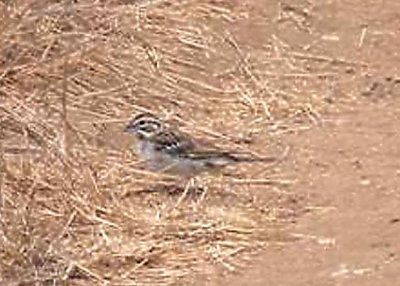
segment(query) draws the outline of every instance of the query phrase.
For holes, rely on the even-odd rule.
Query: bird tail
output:
[[[272,163],[277,161],[279,159],[276,157],[261,157],[245,155],[234,155],[230,158],[232,158],[234,162],[245,162],[261,162]]]
[[[262,156],[263,157],[253,155],[245,154],[230,154],[232,161],[240,163],[241,162],[255,162],[274,163],[278,163],[282,161],[287,157],[290,150],[288,146],[283,153],[283,154],[277,157],[273,156],[269,157],[270,156],[266,157]]]

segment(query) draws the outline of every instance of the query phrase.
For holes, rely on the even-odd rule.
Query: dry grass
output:
[[[281,182],[282,176],[276,174],[279,170],[249,170],[242,175],[260,185],[234,183],[229,180],[205,179],[209,189],[207,193],[191,195],[178,206],[179,193],[150,191],[158,179],[135,168],[135,159],[126,148],[131,142],[120,133],[124,123],[136,111],[151,110],[174,120],[192,133],[218,140],[223,145],[265,153],[265,143],[274,133],[301,127],[294,124],[293,118],[318,119],[312,95],[287,85],[305,81],[309,78],[328,75],[306,73],[307,60],[300,54],[291,53],[275,35],[269,35],[261,45],[242,45],[228,28],[237,21],[246,20],[249,12],[245,5],[228,1],[91,1],[0,1],[0,122],[1,126],[0,191],[0,280],[17,285],[46,285],[65,282],[69,285],[93,285],[107,283],[114,285],[153,285],[186,284],[196,277],[206,277],[217,270],[234,271],[250,258],[250,254],[270,243],[282,241],[281,230],[293,211],[286,202],[291,198],[280,185],[268,185],[265,177]]]

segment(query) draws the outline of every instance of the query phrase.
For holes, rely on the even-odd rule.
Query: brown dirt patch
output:
[[[358,285],[395,285],[398,266],[398,199],[399,167],[395,158],[399,156],[397,127],[399,123],[399,1],[352,1],[342,0],[319,3],[311,1],[215,1],[211,0],[165,1],[71,1],[0,1],[0,283],[14,285],[66,284],[71,285],[220,285],[230,283],[240,285],[335,285],[343,283]],[[230,177],[216,178],[206,176],[200,179],[208,188],[206,193],[193,193],[177,207],[181,192],[158,191],[160,178],[136,168],[136,159],[129,150],[132,141],[120,132],[133,112],[149,110],[164,116],[196,136],[205,137],[221,146],[263,154],[279,154],[288,145],[292,147],[289,158],[282,164],[272,167],[260,165],[238,167]]]
[[[296,146],[292,162],[287,166],[298,180],[290,190],[308,197],[309,211],[290,231],[300,240],[282,246],[269,248],[264,254],[256,259],[255,267],[232,285],[397,285],[400,281],[398,273],[400,246],[397,239],[400,234],[399,215],[399,201],[400,165],[397,159],[400,153],[399,142],[400,105],[398,101],[371,105],[366,102],[344,110],[339,114],[326,115],[326,121],[322,126],[301,134],[294,134],[286,137],[289,142]],[[374,118],[370,119],[369,114],[374,114]]]

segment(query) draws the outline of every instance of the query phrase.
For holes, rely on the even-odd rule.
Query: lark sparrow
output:
[[[175,175],[187,177],[192,177],[202,172],[217,170],[222,168],[230,164],[241,162],[253,162],[257,161],[270,162],[275,162],[277,158],[262,158],[241,155],[212,148],[207,148],[175,127],[171,127],[154,115],[149,113],[144,113],[138,115],[131,120],[125,129],[125,131],[135,136],[137,140],[136,149],[136,153],[140,159],[146,162],[148,169],[152,171],[163,172],[171,175]]]

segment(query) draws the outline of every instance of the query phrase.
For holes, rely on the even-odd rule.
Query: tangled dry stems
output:
[[[238,185],[212,178],[207,194],[191,195],[181,205],[175,206],[180,194],[152,191],[160,180],[135,168],[135,159],[128,149],[131,142],[121,134],[122,126],[134,111],[152,110],[161,113],[196,133],[223,141],[226,146],[240,147],[255,136],[265,136],[268,126],[271,132],[284,129],[286,121],[300,113],[313,120],[317,117],[308,98],[300,97],[297,90],[281,89],[286,77],[291,79],[293,63],[300,69],[305,60],[297,60],[273,35],[265,40],[270,44],[257,47],[242,47],[228,30],[228,26],[246,16],[245,6],[232,4],[228,1],[85,1],[1,1],[0,58],[1,137],[0,218],[0,276],[3,282],[31,285],[66,282],[70,284],[91,285],[107,283],[114,285],[161,285],[185,283],[197,275],[203,277],[217,269],[233,271],[240,267],[250,254],[274,240],[275,231],[293,211],[282,204],[287,196],[279,190],[256,200],[251,192],[255,188],[247,184]],[[277,83],[277,69],[283,77]],[[264,151],[262,143],[257,150]]]

